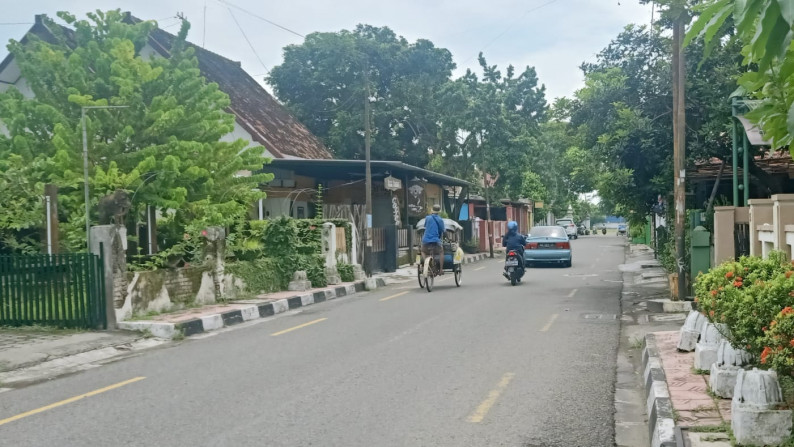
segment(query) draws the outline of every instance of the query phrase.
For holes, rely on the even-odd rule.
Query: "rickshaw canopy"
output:
[[[442,218],[445,227],[445,231],[455,232],[463,230],[463,227],[455,221],[447,218]],[[425,217],[416,224],[416,229],[421,230],[425,229]]]

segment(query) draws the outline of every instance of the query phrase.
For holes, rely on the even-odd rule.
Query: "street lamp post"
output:
[[[108,109],[127,108],[130,106],[82,106],[81,111],[82,139],[83,147],[84,188],[84,194],[86,218],[86,246],[89,253],[91,251],[90,242],[90,208],[89,185],[88,155],[86,121],[86,109]]]

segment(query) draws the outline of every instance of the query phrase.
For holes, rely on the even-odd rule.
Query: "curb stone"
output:
[[[171,339],[179,333],[186,337],[223,328],[256,319],[270,317],[291,310],[351,295],[365,291],[365,281],[358,281],[346,286],[339,286],[311,293],[307,293],[267,303],[263,303],[235,309],[218,314],[209,315],[178,323],[173,323],[149,321],[127,321],[116,323],[119,329],[143,332],[147,330],[157,338]],[[463,264],[475,263],[487,259],[487,255],[482,253],[464,258]],[[387,285],[383,278],[375,278],[378,289]]]
[[[649,435],[652,447],[676,447],[675,426],[675,419],[664,372],[658,351],[654,334],[647,334],[645,337],[642,357],[644,370],[644,379],[646,395],[646,403],[649,417],[648,422]]]

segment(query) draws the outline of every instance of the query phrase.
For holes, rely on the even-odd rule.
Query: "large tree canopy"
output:
[[[268,79],[276,94],[314,134],[320,137],[338,158],[364,158],[364,103],[369,85],[369,99],[372,104],[373,122],[372,158],[399,160],[423,166],[427,161],[429,149],[436,143],[437,121],[436,95],[444,84],[448,81],[455,66],[448,50],[435,47],[431,41],[421,39],[411,44],[388,28],[360,25],[354,30],[329,33],[311,33],[301,45],[290,45],[284,49],[284,63],[273,68]]]
[[[83,106],[126,106],[122,109],[92,109],[87,112],[87,129],[92,210],[101,197],[117,189],[129,190],[135,208],[150,204],[164,211],[180,233],[191,226],[227,225],[245,214],[251,202],[265,195],[254,189],[270,176],[260,175],[238,177],[235,173],[262,169],[262,148],[247,148],[246,141],[221,142],[221,138],[233,130],[234,116],[223,111],[229,104],[228,96],[201,76],[193,48],[184,41],[190,26],[185,20],[168,58],[145,58],[140,53],[155,22],[130,23],[119,10],[88,15],[88,20],[78,20],[67,12],[58,14],[73,30],[65,28],[46,18],[45,23],[55,34],[55,40],[44,41],[33,36],[24,43],[11,41],[9,49],[35,95],[35,99],[26,99],[16,88],[0,94],[0,120],[7,129],[7,134],[0,133],[1,185],[18,185],[10,191],[2,188],[22,210],[31,210],[37,201],[30,196],[43,194],[42,183],[53,183],[60,187],[59,209],[65,230],[65,242],[71,250],[84,246],[84,215],[82,191],[81,110]],[[42,225],[28,212],[18,213],[18,208],[2,206],[0,210],[0,232],[6,234]],[[0,249],[16,248],[1,242]]]

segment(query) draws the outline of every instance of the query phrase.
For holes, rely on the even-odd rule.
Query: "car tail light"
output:
[[[538,247],[538,243],[534,243],[535,242],[531,243],[527,243],[525,246],[526,249],[537,249]]]
[[[570,243],[568,242],[559,242],[557,243],[556,244],[556,248],[561,249],[570,249]]]

